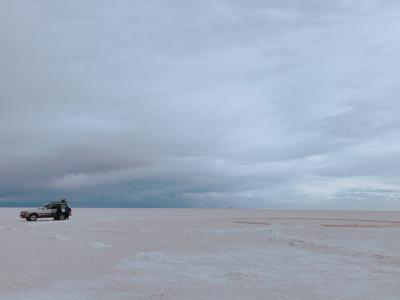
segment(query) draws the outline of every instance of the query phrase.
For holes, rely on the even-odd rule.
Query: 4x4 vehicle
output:
[[[68,202],[64,199],[63,200],[51,202],[47,204],[43,205],[36,209],[26,210],[20,212],[20,218],[24,218],[28,221],[35,221],[39,218],[52,218],[55,220],[63,220],[70,217],[72,211],[70,207]],[[69,212],[67,217],[66,213],[66,209],[69,208],[68,210]],[[61,209],[61,214],[60,212]]]

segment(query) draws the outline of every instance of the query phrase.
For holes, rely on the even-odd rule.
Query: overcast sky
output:
[[[162,1],[0,0],[0,205],[34,205],[66,196],[73,205],[163,207],[241,207],[359,209],[400,209],[400,2],[393,0],[345,0],[331,1],[309,0],[222,0],[196,1],[176,0]]]

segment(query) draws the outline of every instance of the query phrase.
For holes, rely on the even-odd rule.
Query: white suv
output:
[[[62,200],[53,202],[43,205],[36,209],[26,210],[20,212],[20,218],[24,218],[28,221],[35,221],[39,218],[52,218],[55,220],[63,220],[70,217],[72,211],[67,201],[64,199]],[[61,208],[61,213],[59,212]]]

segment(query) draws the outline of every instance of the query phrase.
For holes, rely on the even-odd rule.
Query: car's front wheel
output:
[[[36,221],[37,219],[37,215],[36,214],[33,214],[29,215],[27,219],[30,221]]]

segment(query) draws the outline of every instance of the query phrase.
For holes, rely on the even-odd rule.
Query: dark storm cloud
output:
[[[400,208],[398,163],[400,112],[398,102],[400,6],[396,1],[346,0],[327,3],[319,1],[116,1],[22,1],[0,0],[0,204],[21,205],[63,195],[81,205],[128,206],[234,207],[377,208]]]

